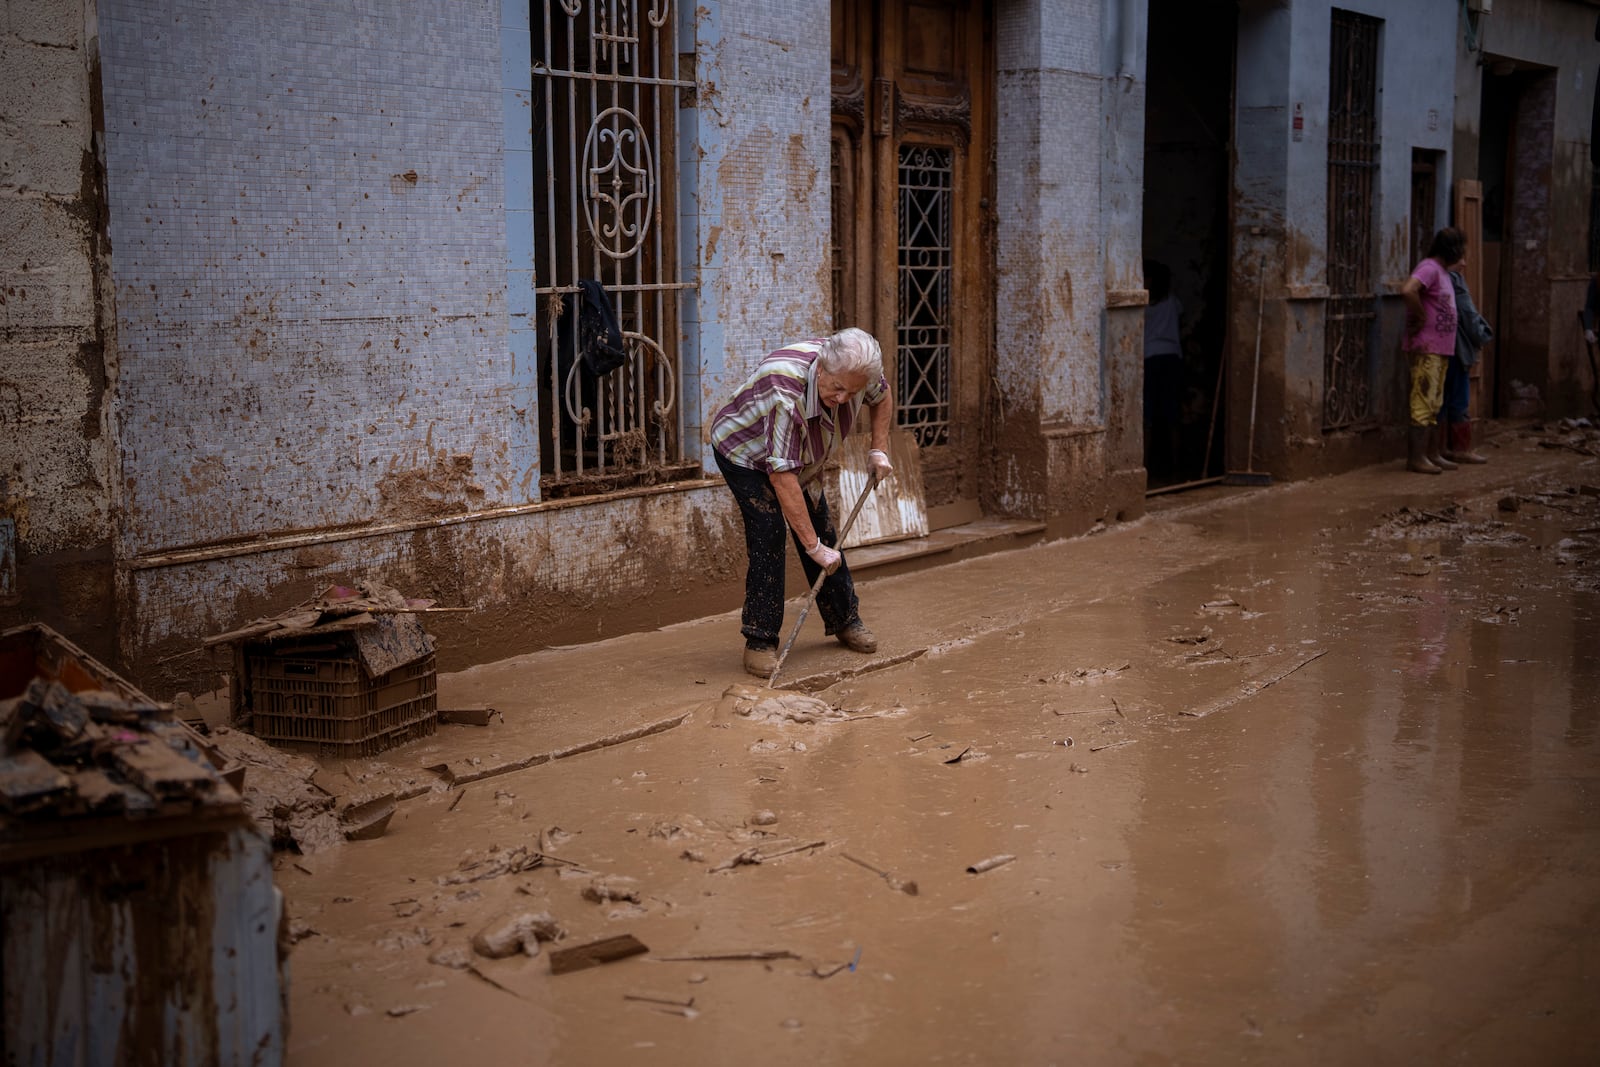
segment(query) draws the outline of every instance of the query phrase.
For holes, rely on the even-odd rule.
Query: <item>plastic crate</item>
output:
[[[251,730],[257,736],[280,746],[314,749],[320,756],[369,757],[401,743],[433,734],[437,725],[437,698],[435,657],[431,654],[377,677],[368,677],[355,656],[278,656],[246,654]]]

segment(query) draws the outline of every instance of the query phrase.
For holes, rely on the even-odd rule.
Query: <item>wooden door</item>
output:
[[[919,447],[930,525],[945,525],[976,515],[980,462],[987,438],[984,413],[993,349],[993,14],[985,0],[833,0],[832,50],[833,66],[833,307],[835,328],[858,324],[879,338],[894,394],[897,426],[911,434]]]
[[[1489,247],[1483,241],[1482,183],[1475,180],[1457,179],[1454,202],[1455,227],[1465,236],[1467,243],[1467,259],[1462,274],[1474,303],[1493,327],[1498,294],[1499,245]],[[1470,418],[1481,419],[1489,416],[1494,385],[1493,370],[1493,343],[1482,348],[1469,376]],[[1495,282],[1492,290],[1486,285],[1490,279]]]

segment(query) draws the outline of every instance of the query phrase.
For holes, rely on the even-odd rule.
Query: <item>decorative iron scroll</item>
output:
[[[542,491],[560,495],[596,491],[670,475],[682,467],[685,433],[677,347],[682,328],[676,221],[679,96],[696,88],[692,73],[679,73],[678,26],[668,0],[544,0],[532,17],[533,190],[530,204],[511,206],[532,211],[533,272],[542,310],[537,335]],[[599,280],[613,302],[629,355],[622,367],[597,378],[580,366],[573,329],[563,328],[563,307],[584,278]]]

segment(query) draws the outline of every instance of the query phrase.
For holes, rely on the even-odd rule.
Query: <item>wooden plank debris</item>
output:
[[[485,705],[471,705],[438,710],[440,723],[483,727],[489,725],[494,718],[500,717],[500,713],[492,707]]]
[[[623,934],[549,952],[551,975],[559,975],[590,968],[649,952],[648,948],[631,934]]]

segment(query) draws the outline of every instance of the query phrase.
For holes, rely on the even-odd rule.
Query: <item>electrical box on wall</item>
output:
[[[1487,14],[1492,13],[1493,0],[1466,0],[1466,6],[1468,11],[1478,13]]]

